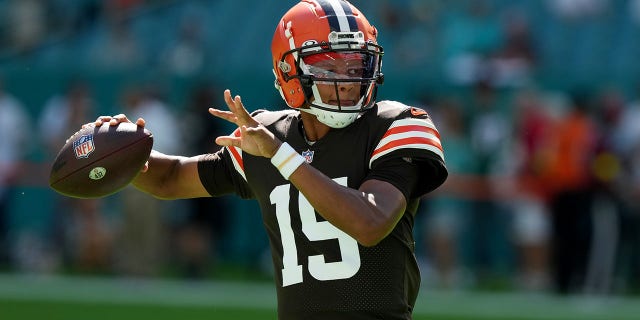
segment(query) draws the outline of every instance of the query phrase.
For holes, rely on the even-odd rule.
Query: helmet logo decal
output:
[[[318,44],[318,41],[314,40],[309,40],[305,41],[302,45],[303,47],[308,46],[314,45]]]
[[[306,40],[302,45],[301,53],[304,53],[321,51],[321,47],[318,46],[318,41],[314,40]],[[304,48],[307,47],[309,48]]]

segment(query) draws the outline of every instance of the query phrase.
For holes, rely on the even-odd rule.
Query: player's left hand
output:
[[[216,143],[222,146],[233,146],[241,148],[243,151],[256,156],[261,156],[271,158],[276,152],[282,142],[277,139],[270,131],[251,116],[247,111],[243,104],[240,96],[231,97],[230,89],[224,90],[224,99],[230,111],[224,111],[213,108],[209,108],[209,113],[215,116],[236,124],[240,131],[240,136],[221,136],[216,138]]]

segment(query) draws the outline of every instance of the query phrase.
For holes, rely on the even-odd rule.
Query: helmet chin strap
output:
[[[349,125],[355,121],[358,117],[360,113],[349,113],[335,112],[323,110],[317,108],[312,105],[306,108],[300,108],[300,110],[308,113],[313,115],[322,123],[332,128],[336,129],[340,129],[345,127]]]
[[[338,107],[321,102],[316,101],[320,99],[320,95],[314,83],[313,87],[314,97],[311,98],[306,107],[300,108],[303,111],[316,116],[317,119],[322,123],[332,128],[338,129],[346,127],[355,121],[362,111],[353,110],[356,112],[342,112],[337,110],[335,111],[327,110],[327,108],[334,108]],[[357,105],[362,105],[364,97],[361,97]],[[314,100],[318,105],[314,104]]]

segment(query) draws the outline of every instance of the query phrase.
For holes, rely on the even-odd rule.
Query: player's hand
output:
[[[273,134],[249,114],[243,104],[240,96],[231,97],[230,89],[224,90],[224,99],[230,111],[224,111],[217,109],[209,108],[209,113],[215,116],[236,124],[240,132],[240,136],[222,136],[216,138],[216,143],[222,146],[235,146],[250,154],[270,158],[274,155],[282,142],[275,138]]]
[[[120,123],[125,122],[133,123],[127,117],[127,116],[123,114],[119,114],[114,116],[102,116],[98,117],[95,121],[82,125],[82,129],[88,126],[94,126],[98,127],[103,125],[103,124],[107,123],[111,126],[116,126]],[[143,118],[138,118],[135,123],[139,126],[144,128],[146,123]],[[148,171],[149,166],[149,162],[147,160],[140,172],[144,172]]]
[[[109,123],[109,125],[114,126],[118,125],[120,123],[124,122],[128,122],[132,123],[132,121],[128,119],[126,115],[122,114],[119,114],[114,116],[101,116],[97,118],[94,122],[88,123],[82,126],[82,128],[90,125],[94,125],[99,127],[105,123]],[[146,123],[143,118],[138,118],[135,123],[140,127],[144,127]]]

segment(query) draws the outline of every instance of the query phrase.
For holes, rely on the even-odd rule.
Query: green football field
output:
[[[274,289],[270,283],[220,282],[195,282],[117,278],[81,278],[73,277],[0,275],[0,320],[46,319],[51,320],[155,319],[276,319]],[[418,320],[427,319],[459,320],[484,319],[502,320],[511,319],[529,320],[538,319],[592,319],[597,320],[640,319],[640,299],[613,297],[558,297],[550,295],[540,295],[505,293],[445,292],[423,289],[417,303],[414,318]]]

